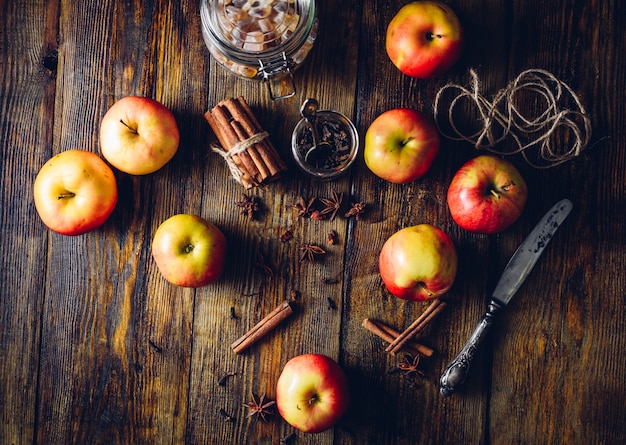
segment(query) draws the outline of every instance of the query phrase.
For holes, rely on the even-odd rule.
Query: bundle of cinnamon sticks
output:
[[[223,100],[204,114],[205,118],[211,127],[218,140],[220,147],[211,147],[215,151],[224,157],[234,177],[248,189],[271,182],[279,178],[281,173],[287,169],[269,138],[268,133],[264,131],[244,98],[240,97]]]

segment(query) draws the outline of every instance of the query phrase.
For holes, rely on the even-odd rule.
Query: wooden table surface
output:
[[[277,444],[294,430],[275,413],[266,422],[249,419],[244,405],[255,393],[274,398],[276,381],[287,359],[306,352],[324,353],[338,360],[349,375],[352,403],[345,417],[332,430],[313,436],[297,432],[294,444],[626,444],[626,310],[626,238],[624,224],[626,201],[626,3],[618,0],[449,1],[465,26],[466,44],[462,59],[447,75],[427,81],[407,78],[392,65],[383,48],[386,24],[406,1],[318,1],[319,36],[308,59],[296,73],[297,96],[276,103],[262,85],[235,78],[212,60],[202,39],[198,0],[126,2],[0,1],[0,204],[2,237],[0,247],[0,444]],[[362,138],[373,119],[388,108],[413,107],[432,115],[436,93],[449,82],[468,86],[474,68],[485,97],[491,97],[522,72],[532,68],[546,69],[573,88],[592,120],[591,144],[577,158],[550,169],[534,169],[519,156],[509,156],[529,183],[529,201],[520,219],[500,236],[472,235],[454,224],[444,200],[450,179],[461,164],[479,153],[467,142],[443,138],[440,152],[427,176],[405,185],[388,184],[368,171],[361,154],[348,176],[321,184],[299,175],[289,153],[290,134],[299,117],[300,103],[309,97],[352,118]],[[102,116],[115,101],[127,95],[147,95],[171,108],[181,129],[181,147],[171,162],[154,174],[138,177],[115,171],[121,197],[110,219],[98,230],[75,238],[59,235],[45,228],[33,205],[33,181],[40,167],[53,155],[72,148],[100,153],[98,131]],[[436,351],[422,378],[393,372],[402,357],[384,353],[385,343],[361,327],[363,318],[378,319],[402,331],[428,306],[400,300],[387,293],[378,274],[377,255],[386,238],[400,228],[420,223],[432,223],[450,234],[459,252],[459,271],[445,310],[419,337]],[[499,315],[463,389],[448,399],[438,395],[438,375],[470,335],[508,258],[545,211],[564,196],[573,200],[574,210],[510,305]],[[214,137],[202,114],[222,99],[244,95],[290,169],[279,182],[247,192],[231,178],[223,160],[208,149]],[[172,286],[162,278],[151,256],[151,239],[159,224],[174,213],[197,213],[218,225],[230,243],[226,271],[219,282],[196,290]],[[360,220],[340,216],[329,222],[298,217],[292,205],[298,197],[330,196],[333,190],[344,194],[346,202],[365,202],[367,211]],[[244,354],[234,355],[230,344],[294,292],[299,312]],[[257,220],[249,221],[236,206],[243,193],[259,198],[263,206]],[[298,260],[302,243],[324,245],[328,254],[314,263]],[[478,123],[476,109],[464,102],[459,116],[464,124]],[[268,277],[256,268],[259,253],[274,273]],[[330,229],[339,232],[339,244],[325,246]],[[522,96],[520,107],[532,110],[537,101]],[[292,230],[292,241],[280,241],[283,230]],[[231,371],[237,374],[219,384],[218,379]],[[500,147],[513,148],[509,138]]]

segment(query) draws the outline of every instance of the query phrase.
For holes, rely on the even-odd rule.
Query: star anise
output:
[[[358,203],[351,203],[351,208],[346,212],[344,216],[347,218],[354,216],[356,220],[360,220],[360,215],[364,213],[366,205],[367,204],[360,202],[356,202]]]
[[[420,375],[418,376],[424,377],[424,372],[419,368],[421,359],[421,356],[417,355],[413,357],[409,355],[405,355],[402,361],[398,364],[398,368],[402,371],[408,376],[415,374]]]
[[[318,246],[311,244],[303,244],[300,248],[300,262],[304,261],[306,259],[313,263],[315,260],[315,255],[322,255],[326,253],[325,250]]]
[[[259,398],[253,393],[253,401],[244,404],[249,410],[247,417],[257,416],[263,419],[263,421],[267,421],[266,416],[274,413],[270,409],[276,402],[272,400],[266,399],[266,395],[262,394]]]
[[[241,214],[247,216],[249,220],[254,220],[256,217],[256,215],[260,208],[260,204],[258,198],[253,196],[248,196],[244,194],[241,201],[236,201],[236,206],[241,209]]]
[[[319,198],[324,207],[320,212],[320,214],[325,215],[330,215],[329,218],[332,221],[335,217],[337,213],[341,206],[343,199],[343,193],[339,194],[333,190],[331,198]]]
[[[296,202],[293,206],[296,210],[298,216],[306,217],[310,215],[312,205],[315,201],[315,198],[307,199],[301,196],[299,196]]]

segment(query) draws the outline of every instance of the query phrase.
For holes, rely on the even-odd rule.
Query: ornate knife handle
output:
[[[459,386],[464,383],[468,375],[471,363],[480,344],[482,343],[494,321],[495,315],[503,306],[491,299],[486,313],[482,316],[472,334],[466,343],[454,359],[447,365],[440,378],[440,392],[442,396],[447,397],[453,394]]]

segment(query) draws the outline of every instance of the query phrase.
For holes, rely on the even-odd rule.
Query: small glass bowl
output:
[[[311,178],[324,181],[333,179],[345,174],[357,157],[359,146],[359,138],[356,128],[350,119],[338,112],[330,110],[318,110],[315,115],[315,122],[318,129],[319,147],[312,151],[313,139],[311,124],[306,118],[301,119],[294,128],[291,141],[292,155],[299,169]]]

